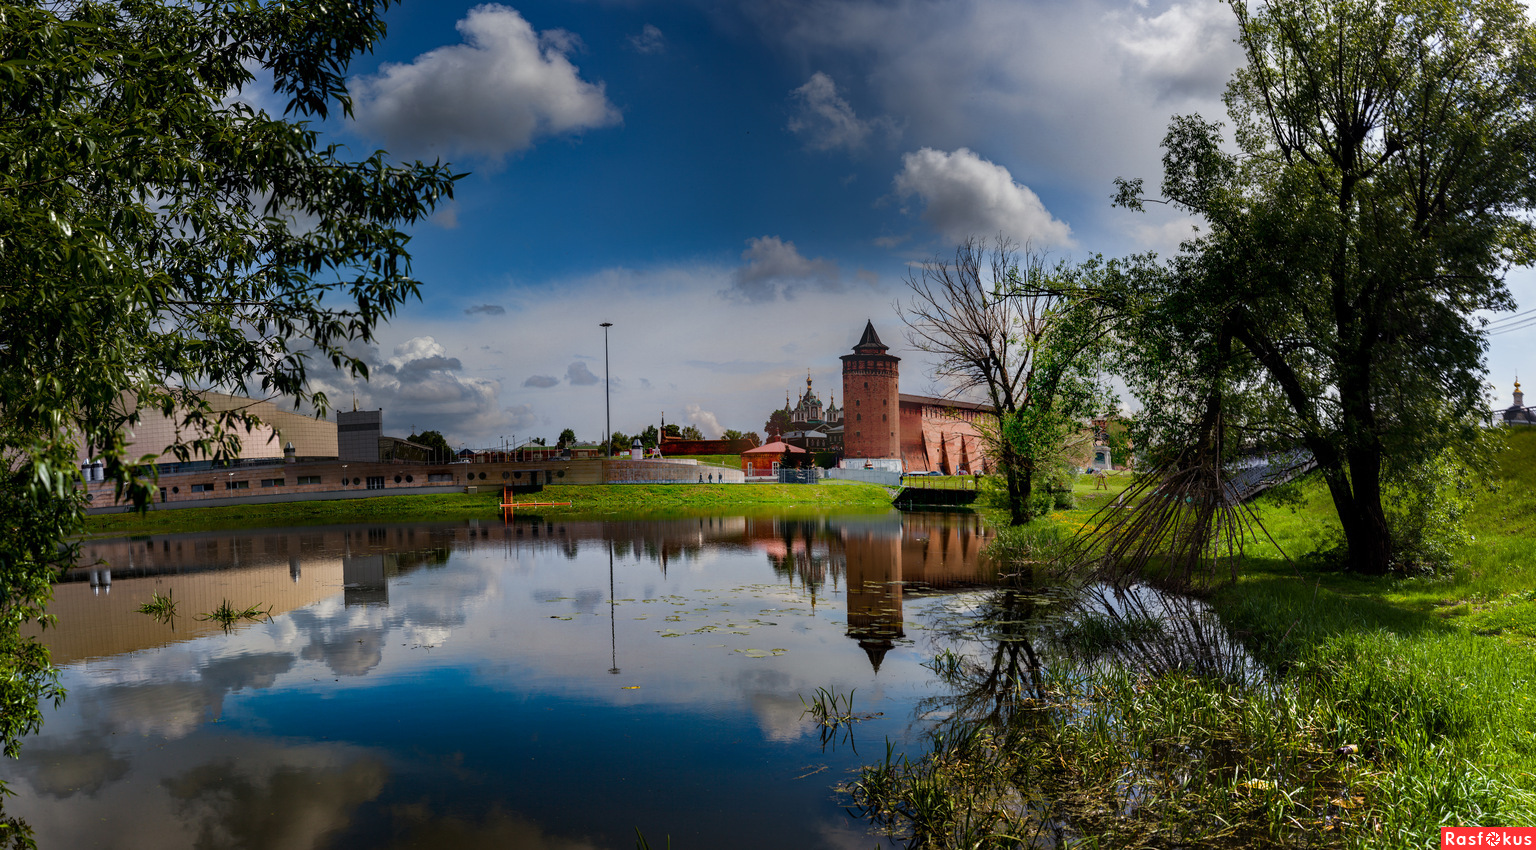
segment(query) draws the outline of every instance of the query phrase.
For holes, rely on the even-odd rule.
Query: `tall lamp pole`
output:
[[[608,330],[613,323],[605,322],[600,324],[604,331],[605,357],[605,427],[603,439],[606,443],[605,457],[612,457],[611,420],[611,407],[609,383],[609,365]]]

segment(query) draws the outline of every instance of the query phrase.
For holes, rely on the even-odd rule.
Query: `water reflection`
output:
[[[64,667],[71,698],[1,777],[20,792],[7,806],[33,823],[44,847],[134,846],[375,847],[492,843],[531,847],[633,846],[633,828],[689,846],[869,847],[863,828],[826,804],[828,787],[856,763],[852,754],[820,752],[798,696],[824,685],[858,692],[863,709],[885,713],[867,732],[901,740],[913,708],[933,684],[917,637],[931,628],[929,609],[946,594],[988,580],[978,558],[987,536],[972,516],[893,515],[799,519],[724,517],[655,522],[557,522],[522,516],[514,523],[343,526],[92,542],[55,594],[59,627],[41,635]],[[192,618],[224,601],[273,606],[273,621],[238,625],[229,635]],[[173,591],[182,615],[166,626],[134,610],[152,594]],[[112,593],[98,592],[109,569]]]

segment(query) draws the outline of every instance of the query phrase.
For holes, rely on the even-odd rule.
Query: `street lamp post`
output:
[[[602,437],[607,446],[604,457],[612,457],[611,409],[609,367],[608,329],[613,323],[605,322],[600,324],[604,331],[605,355],[605,429]]]

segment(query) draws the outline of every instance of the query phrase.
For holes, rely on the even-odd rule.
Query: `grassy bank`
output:
[[[658,517],[730,512],[857,510],[889,510],[891,497],[879,486],[859,484],[824,486],[755,484],[747,485],[550,485],[538,493],[517,496],[519,502],[571,502],[568,507],[538,507],[535,512],[545,516],[601,518],[614,515]],[[94,515],[87,519],[86,532],[93,536],[107,536],[188,532],[214,529],[370,522],[432,521],[499,517],[500,492],[493,491],[470,494],[459,492],[428,495],[382,496],[373,498],[161,510],[141,514]]]
[[[1211,617],[1211,633],[1229,633],[1259,666],[1213,677],[1199,667],[1198,641],[1172,634],[1166,617],[1138,618],[1113,605],[1056,619],[1040,618],[1022,635],[1017,624],[1032,619],[1011,611],[975,627],[995,648],[963,659],[939,658],[934,669],[952,688],[928,753],[871,764],[850,790],[872,820],[920,836],[923,847],[1016,847],[1048,834],[1087,847],[1438,847],[1441,825],[1530,826],[1536,823],[1536,541],[1536,433],[1516,432],[1500,459],[1497,490],[1479,495],[1467,520],[1474,539],[1457,554],[1455,568],[1441,576],[1368,578],[1335,571],[1306,554],[1335,545],[1341,535],[1321,483],[1304,482],[1294,503],[1261,502],[1256,509],[1288,558],[1268,545],[1249,548],[1239,581],[1204,595],[1207,614],[1187,613],[1180,622]],[[1002,536],[1016,558],[1044,555],[1050,540],[1077,530],[1106,495],[1078,489],[1079,508]],[[998,666],[1020,644],[1044,665]]]

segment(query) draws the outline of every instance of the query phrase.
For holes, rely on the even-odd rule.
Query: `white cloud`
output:
[[[630,36],[629,41],[632,47],[638,52],[642,54],[652,55],[664,52],[666,48],[666,39],[661,30],[653,24],[646,23],[641,32]]]
[[[503,306],[492,304],[478,304],[465,309],[464,312],[468,315],[483,314],[493,316],[498,316],[505,315],[506,311]]]
[[[706,439],[719,439],[723,433],[725,429],[719,422],[715,414],[709,411],[704,410],[697,404],[688,404],[685,408],[685,412],[688,422],[698,428]]]
[[[1016,180],[1045,196],[1057,215],[1071,221],[1076,235],[1096,251],[1119,252],[1138,217],[1109,205],[1115,177],[1141,177],[1156,188],[1161,172],[1159,145],[1172,114],[1198,112],[1212,119],[1225,114],[1221,98],[1226,79],[1241,60],[1230,38],[1231,7],[1220,0],[1080,0],[1064,4],[1010,0],[773,0],[709,0],[727,27],[742,18],[801,67],[818,68],[840,81],[858,79],[861,111],[890,116],[901,125],[907,149],[978,150],[1009,166]]]
[[[1014,181],[1006,168],[991,162],[963,147],[949,154],[929,147],[903,156],[903,168],[895,178],[896,193],[904,199],[916,195],[924,202],[923,218],[946,239],[957,243],[971,237],[986,239],[1000,233],[1019,242],[1041,247],[1071,245],[1071,229],[1050,214],[1033,191]]]
[[[808,259],[801,255],[793,242],[783,240],[776,235],[748,239],[748,248],[741,254],[746,263],[733,273],[729,293],[736,297],[755,302],[772,300],[778,297],[793,298],[797,291],[810,287],[826,291],[834,291],[842,288],[840,275],[836,262],[820,258]]]
[[[409,63],[384,65],[377,75],[351,80],[357,123],[363,132],[383,139],[395,155],[465,155],[497,163],[508,154],[528,148],[539,138],[610,126],[621,121],[619,112],[607,99],[602,84],[584,81],[566,55],[580,45],[573,35],[557,29],[539,33],[513,8],[487,3],[472,9],[456,26],[466,41],[428,51]]]
[[[382,357],[376,348],[351,346],[351,353],[369,364],[370,380],[354,380],[338,373],[314,374],[312,384],[327,395],[335,409],[348,409],[353,397],[362,409],[379,408],[385,410],[385,434],[404,437],[412,427],[438,430],[457,439],[505,431],[532,417],[532,409],[504,409],[499,401],[502,385],[499,379],[466,375],[461,358],[451,355],[432,335],[416,335],[394,346],[390,358]]]
[[[1194,96],[1222,89],[1232,69],[1242,62],[1241,49],[1234,42],[1237,32],[1234,16],[1225,5],[1202,2],[1176,3],[1154,17],[1130,12],[1110,16],[1116,24],[1115,43],[1125,58],[1128,71],[1138,79],[1150,83],[1163,99]]]
[[[542,388],[547,389],[559,385],[559,379],[552,376],[542,375],[534,375],[527,378],[522,385],[523,387]]]
[[[602,381],[590,371],[586,364],[578,361],[570,364],[567,368],[567,379],[572,386],[590,386],[598,384]]]
[[[459,208],[458,202],[454,200],[439,204],[428,218],[429,222],[446,230],[454,230],[458,228],[459,224],[458,216]]]
[[[883,117],[871,120],[860,120],[848,102],[838,93],[833,78],[817,70],[806,83],[790,93],[796,108],[787,125],[789,130],[805,139],[807,147],[813,150],[828,150],[843,148],[851,151],[864,147],[877,128],[894,135],[895,129],[889,118]]]

